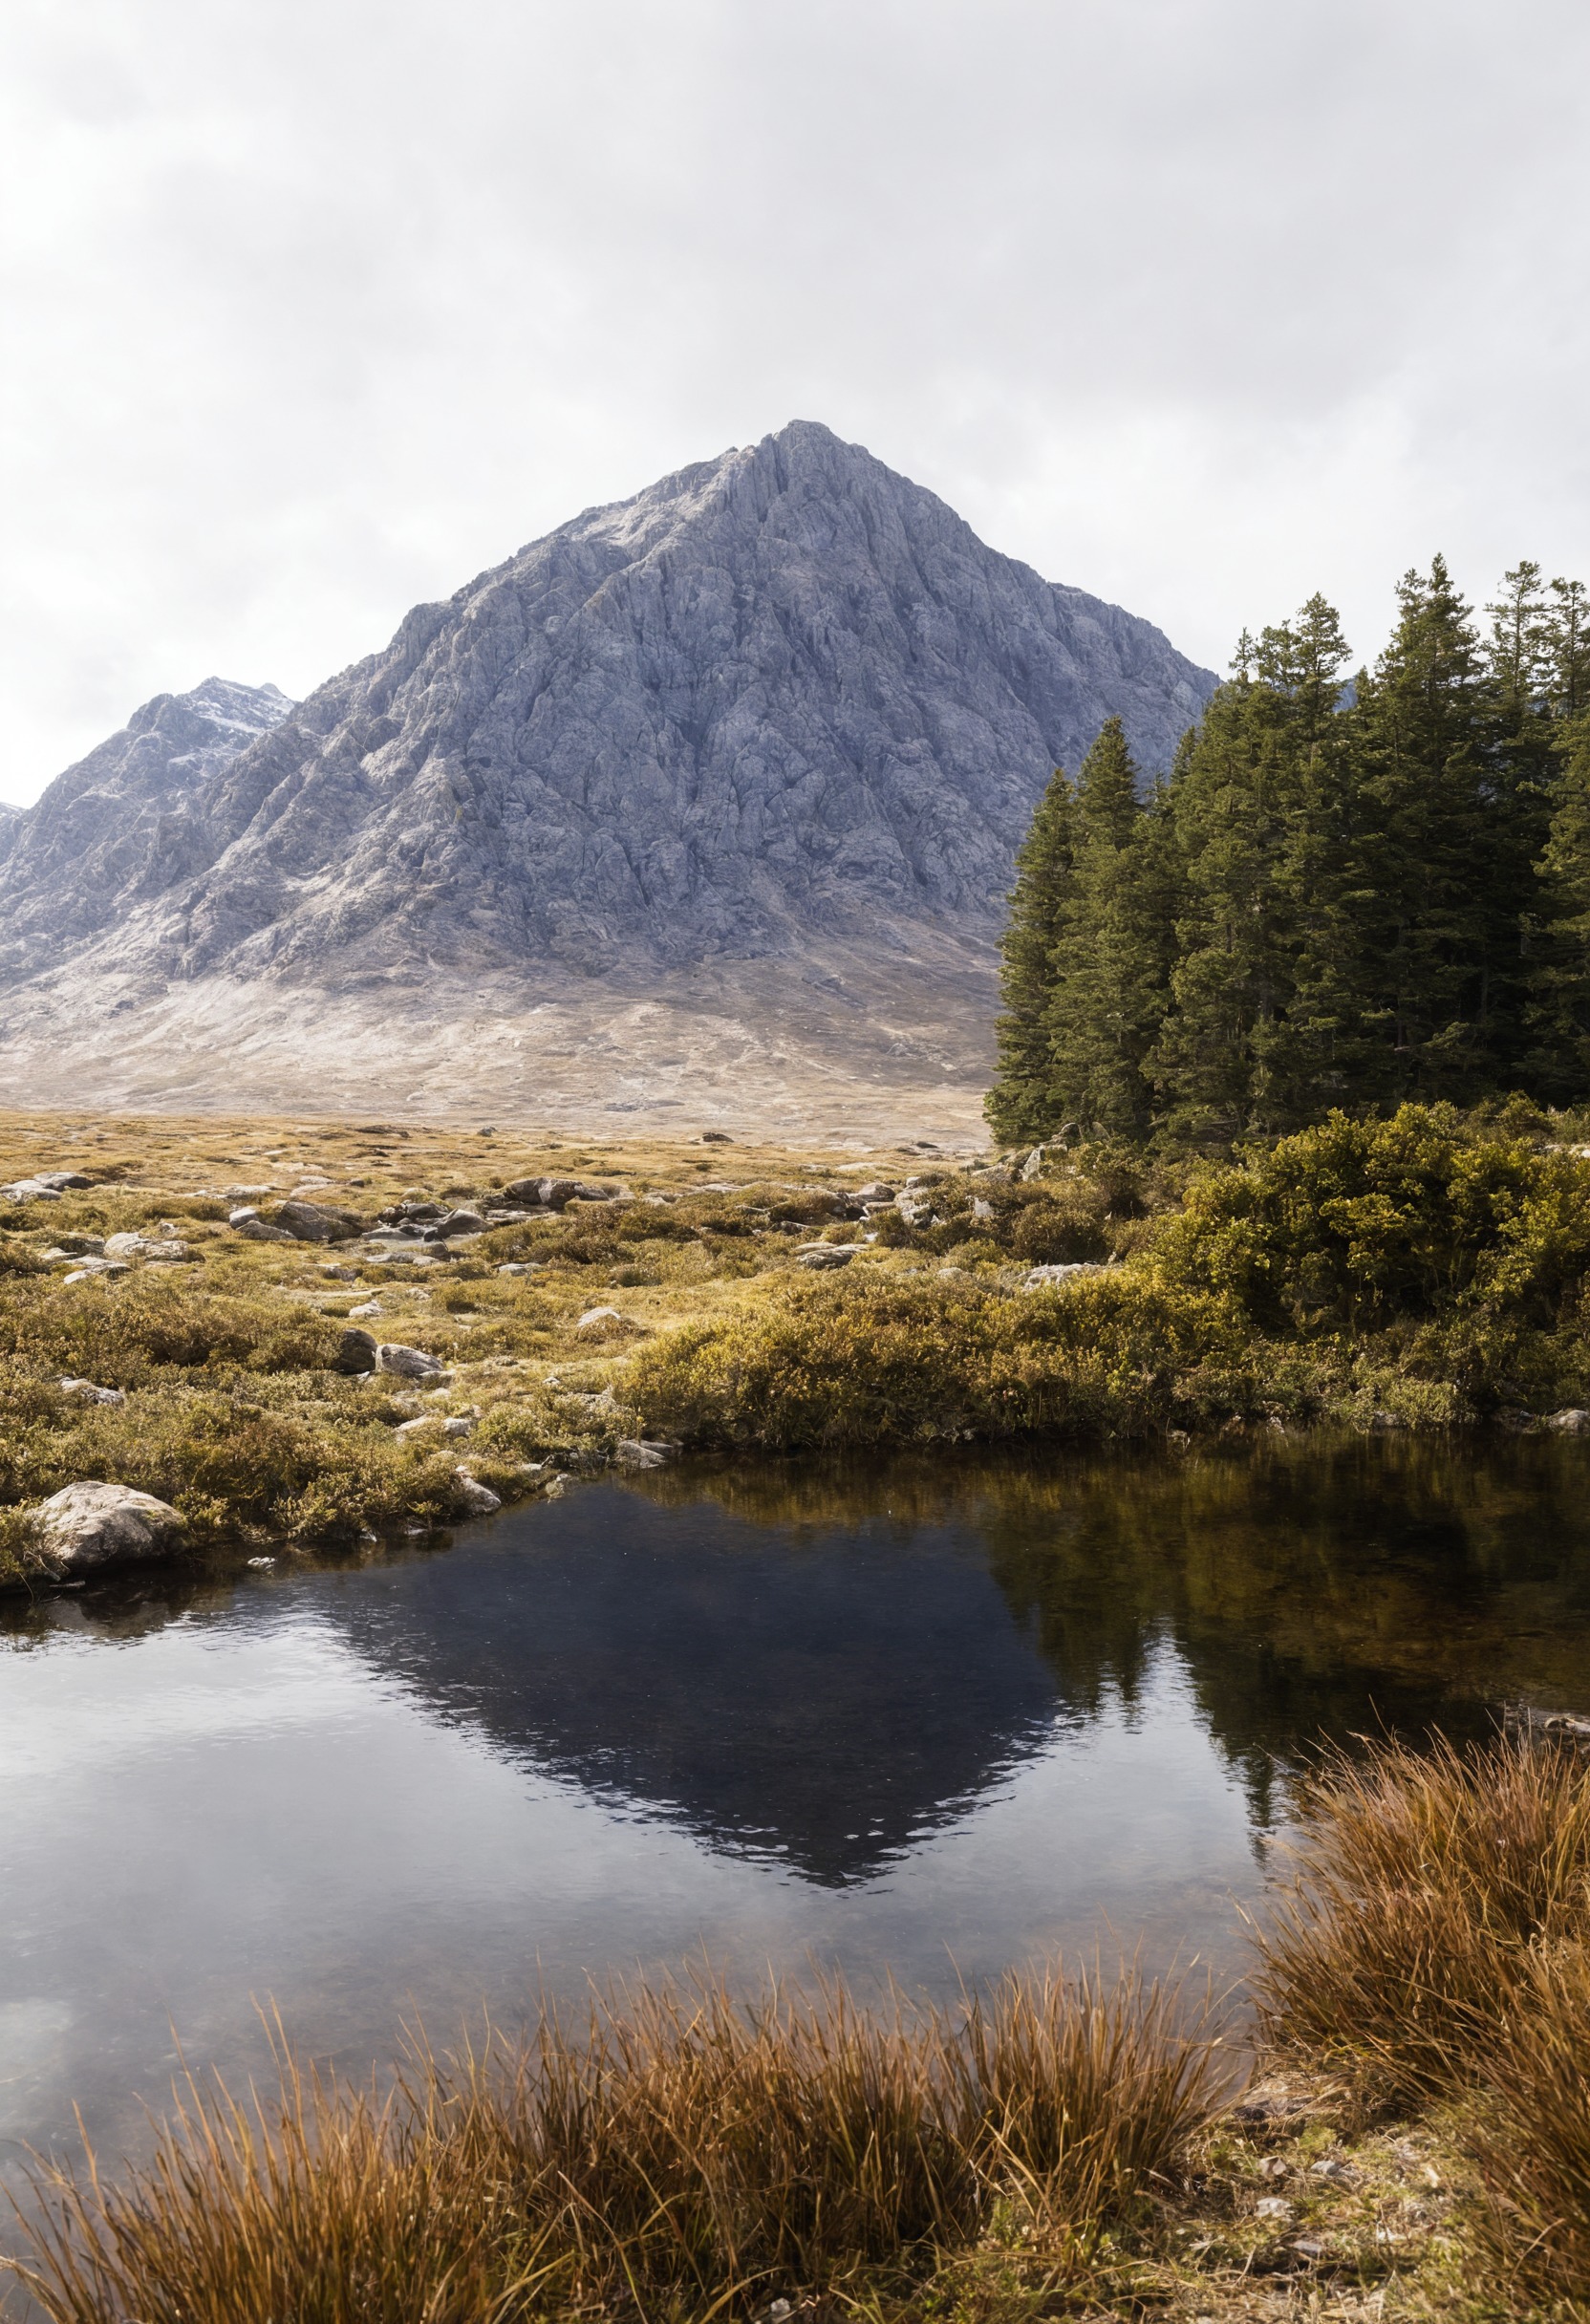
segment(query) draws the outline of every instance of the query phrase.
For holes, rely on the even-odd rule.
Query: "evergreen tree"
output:
[[[1072,897],[1077,818],[1076,795],[1064,769],[1056,769],[1038,806],[1028,835],[1017,856],[1017,878],[1001,951],[1000,991],[1004,1006],[996,1025],[998,1070],[983,1109],[996,1137],[1005,1144],[1042,1139],[1055,1125],[1048,1018],[1053,985],[1051,960]]]
[[[1085,759],[1079,778],[1073,887],[1070,903],[1051,956],[1051,1087],[1057,1117],[1074,1118],[1090,1130],[1139,1140],[1150,1128],[1151,1090],[1142,1068],[1166,1012],[1174,929],[1162,802],[1146,810],[1138,800],[1138,778],[1119,718],[1107,720]]]
[[[1272,1126],[1274,1082],[1291,988],[1292,943],[1281,873],[1287,851],[1292,763],[1284,703],[1274,686],[1252,670],[1258,652],[1244,638],[1236,677],[1215,694],[1169,797],[1177,870],[1176,961],[1171,979],[1171,1008],[1144,1068],[1156,1086],[1172,1142],[1219,1146]]]
[[[1550,584],[1551,601],[1545,615],[1546,644],[1549,677],[1549,705],[1558,721],[1573,722],[1590,707],[1590,595],[1581,582],[1556,577]]]
[[[1416,1096],[1466,1100],[1494,1084],[1520,979],[1516,915],[1524,899],[1520,882],[1507,878],[1508,902],[1493,900],[1500,833],[1486,765],[1487,678],[1469,609],[1453,588],[1443,558],[1435,558],[1429,578],[1410,571],[1399,586],[1400,620],[1390,644],[1360,690],[1357,716],[1374,892],[1363,903],[1368,955],[1376,963],[1375,1017],[1383,1030],[1381,1058],[1363,1095],[1387,1103]]]
[[[1277,872],[1280,915],[1289,933],[1289,994],[1284,1038],[1276,1042],[1270,1075],[1270,1111],[1278,1125],[1299,1127],[1361,1091],[1376,1051],[1367,1024],[1372,1003],[1372,964],[1365,957],[1361,922],[1372,877],[1356,751],[1356,722],[1342,675],[1349,653],[1335,608],[1316,592],[1290,624],[1263,633],[1260,673],[1284,706],[1283,732],[1288,764],[1283,807],[1285,833]]]
[[[1547,844],[1537,869],[1539,884],[1530,1015],[1532,1040],[1528,1077],[1532,1087],[1549,1102],[1582,1103],[1590,1092],[1590,712],[1585,712],[1562,736],[1563,767]]]

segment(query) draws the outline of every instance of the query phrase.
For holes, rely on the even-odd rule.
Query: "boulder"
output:
[[[614,1308],[603,1305],[584,1312],[578,1319],[576,1329],[581,1336],[602,1336],[616,1328],[626,1328],[626,1319]]]
[[[180,1238],[161,1237],[150,1237],[137,1232],[129,1231],[111,1235],[104,1242],[103,1257],[113,1259],[179,1262],[185,1261],[190,1257],[189,1246]]]
[[[74,1395],[81,1402],[112,1407],[124,1406],[126,1401],[125,1392],[117,1388],[99,1386],[85,1379],[67,1377],[57,1382],[61,1390]]]
[[[850,1264],[855,1252],[849,1246],[818,1244],[798,1253],[797,1263],[804,1268],[820,1271],[842,1268]]]
[[[129,1272],[129,1261],[97,1256],[84,1257],[80,1264],[61,1279],[68,1285],[86,1280],[116,1278]]]
[[[454,1237],[476,1235],[484,1231],[485,1221],[481,1213],[467,1209],[458,1209],[445,1214],[425,1229],[425,1239],[444,1240]]]
[[[492,1514],[502,1507],[501,1496],[475,1478],[461,1467],[455,1473],[457,1496],[469,1515],[478,1516]]]
[[[1064,1282],[1077,1278],[1108,1272],[1105,1262],[1067,1262],[1035,1266],[1027,1272],[1021,1286],[1024,1292]]]
[[[55,1567],[76,1576],[164,1556],[181,1545],[186,1522],[178,1511],[157,1497],[122,1485],[91,1480],[67,1487],[45,1501],[34,1513],[43,1550]]]
[[[373,1334],[356,1326],[350,1326],[341,1333],[337,1349],[332,1360],[331,1368],[342,1375],[355,1376],[372,1373],[377,1368],[377,1344]]]
[[[348,1214],[324,1208],[313,1203],[290,1199],[278,1206],[274,1223],[295,1240],[315,1243],[328,1243],[351,1239],[361,1233],[360,1221]]]
[[[653,1470],[665,1466],[675,1447],[663,1442],[620,1439],[615,1446],[614,1458],[619,1467],[634,1470]]]
[[[40,1199],[60,1199],[60,1190],[47,1184],[40,1179],[29,1178],[0,1186],[0,1199],[20,1203]]]
[[[36,1173],[35,1182],[48,1190],[58,1192],[86,1189],[94,1182],[82,1173],[68,1171],[54,1171]]]
[[[1590,1411],[1578,1408],[1566,1408],[1545,1417],[1544,1428],[1555,1432],[1577,1435],[1590,1433]]]
[[[232,1222],[239,1236],[251,1241],[281,1243],[289,1242],[295,1238],[284,1229],[269,1224],[255,1213],[234,1218]]]
[[[1038,1145],[1029,1152],[1020,1169],[1019,1175],[1021,1181],[1030,1182],[1039,1178],[1042,1174],[1047,1153],[1046,1146]]]
[[[864,1203],[887,1204],[893,1202],[897,1189],[886,1182],[874,1181],[862,1186],[856,1190],[856,1199]]]
[[[376,1347],[376,1368],[383,1373],[417,1381],[440,1382],[444,1375],[445,1367],[438,1358],[417,1348],[400,1344],[381,1344]],[[360,1340],[368,1339],[371,1335],[358,1333]]]

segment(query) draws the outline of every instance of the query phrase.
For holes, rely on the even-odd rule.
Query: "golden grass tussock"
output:
[[[1118,1981],[1014,1976],[960,2012],[861,2010],[840,1983],[741,2004],[710,1981],[611,1995],[572,2031],[551,2014],[523,2049],[493,2043],[447,2067],[420,2047],[386,2098],[306,2076],[284,2052],[279,2098],[247,2105],[190,2082],[149,2163],[118,2185],[54,2167],[39,2176],[19,2274],[52,2324],[499,2324],[533,2316],[699,2317],[754,2313],[777,2296],[898,2299],[984,2235],[1000,2206],[1021,2212],[1029,2266],[1076,2284],[1102,2264],[1105,2236],[1174,2190],[1190,2151],[1230,2096],[1234,2075],[1203,2006],[1127,1971]]]
[[[1386,1742],[1363,1758],[1333,1752],[1300,1784],[1297,1800],[1300,1859],[1295,1883],[1277,1899],[1257,1935],[1261,1963],[1257,1990],[1271,2038],[1349,2076],[1377,2103],[1424,2100],[1449,2094],[1484,2077],[1498,2039],[1526,2001],[1542,1948],[1585,1934],[1590,1886],[1590,1761],[1576,1749],[1522,1733],[1464,1753],[1440,1740],[1428,1753]]]

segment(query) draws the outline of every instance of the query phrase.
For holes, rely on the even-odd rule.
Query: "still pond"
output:
[[[668,1473],[500,1516],[440,1544],[155,1578],[5,1603],[0,1617],[0,2178],[14,2179],[24,2146],[70,2147],[75,2105],[106,2160],[141,2142],[144,2105],[164,2106],[180,2055],[239,2082],[269,2062],[259,2010],[273,2005],[301,2051],[366,2074],[418,2017],[441,2048],[486,2008],[503,2027],[608,1976],[709,1959],[740,1981],[826,1965],[938,1993],[1043,1954],[1129,1950],[1241,1968],[1241,1922],[1284,1835],[1288,1775],[1323,1734],[1482,1731],[1506,1702],[1590,1711],[1590,1448],[1531,1440],[1478,1451],[1389,1438],[1224,1449],[1159,1461],[965,1459]]]

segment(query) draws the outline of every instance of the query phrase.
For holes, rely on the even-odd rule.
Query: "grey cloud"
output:
[[[998,547],[1157,620],[1187,654],[1220,665],[1239,626],[1277,616],[1318,585],[1336,594],[1363,651],[1379,642],[1396,572],[1440,545],[1477,592],[1519,552],[1590,570],[1582,412],[1586,363],[1584,154],[1590,19],[1573,0],[758,0],[462,1],[258,0],[16,0],[0,28],[0,294],[11,356],[0,377],[7,733],[0,795],[23,799],[148,695],[221,672],[299,692],[388,636],[401,613],[575,512],[802,415],[820,417],[942,494]]]

